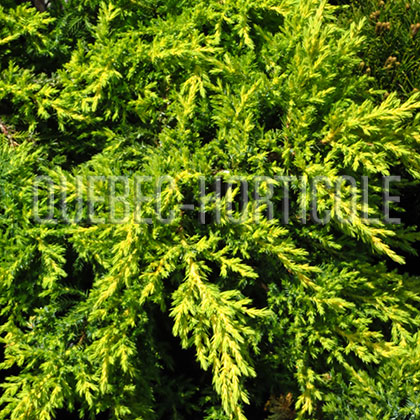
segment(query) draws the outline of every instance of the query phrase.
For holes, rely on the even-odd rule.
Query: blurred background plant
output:
[[[392,0],[387,1],[369,0],[342,1],[338,0],[330,3],[346,6],[340,9],[340,20],[342,24],[348,25],[349,21],[358,21],[362,19],[367,19],[362,32],[367,37],[361,70],[373,76],[378,87],[388,92],[397,91],[401,97],[406,98],[420,88],[420,1]]]

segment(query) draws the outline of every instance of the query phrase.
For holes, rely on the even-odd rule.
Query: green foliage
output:
[[[419,298],[417,280],[401,273],[391,265],[405,263],[401,251],[415,253],[411,243],[419,237],[412,227],[371,222],[351,211],[354,196],[360,199],[362,176],[369,175],[370,199],[366,212],[373,218],[382,213],[382,177],[401,171],[420,179],[419,93],[401,99],[393,92],[385,100],[368,75],[359,73],[365,42],[363,22],[340,26],[335,8],[319,0],[131,1],[68,0],[41,14],[27,5],[1,7],[0,15],[5,24],[0,30],[0,117],[1,121],[0,176],[0,273],[1,337],[4,353],[0,419],[54,419],[61,408],[90,419],[103,412],[111,419],[242,419],[260,416],[267,400],[278,401],[269,418],[295,415],[299,418],[415,418],[418,414],[418,377],[415,366],[418,352]],[[291,180],[291,219],[285,224],[281,218],[283,194],[278,181],[262,179],[258,188],[266,191],[276,183],[272,200],[275,217],[270,220],[263,208],[259,208],[259,223],[254,219],[255,205],[251,200],[241,224],[231,222],[240,215],[239,208],[226,205],[241,193],[236,187],[219,197],[211,190],[205,203],[199,203],[200,180],[205,179],[208,190],[218,176],[226,184],[232,176],[243,176],[252,186],[256,176],[300,176],[307,184],[322,175],[333,185],[342,174],[355,177],[356,186],[342,186],[339,209],[333,207],[339,196],[327,183],[318,185],[318,210],[332,209],[328,224],[303,223],[296,215],[310,205],[299,182]],[[128,176],[128,192],[118,206],[107,198],[95,206],[96,217],[103,222],[95,223],[86,211],[93,194],[87,183],[100,176]],[[50,177],[38,190],[40,214],[47,214],[52,187],[55,207],[55,222],[38,223],[32,198],[37,174]],[[112,187],[122,196],[125,186],[95,179],[94,194],[105,197]],[[188,202],[204,206],[209,217],[206,224],[180,207]],[[150,176],[142,191],[151,200],[139,204],[135,176]],[[64,201],[72,219],[82,205],[79,222],[65,223],[59,209]],[[160,224],[153,209],[160,204],[164,215],[173,210],[173,222]],[[159,197],[153,194],[155,180],[170,175]],[[219,222],[215,214],[217,201],[222,207]],[[121,223],[110,223],[111,212]],[[124,216],[124,204],[132,211]],[[153,223],[138,223],[149,217]]]
[[[411,95],[414,90],[418,90],[420,83],[419,53],[420,49],[420,5],[418,1],[397,0],[389,1],[368,0],[358,1],[343,1],[339,3],[349,4],[349,8],[344,10],[342,18],[345,22],[366,19],[363,32],[367,40],[363,58],[362,70],[371,74],[375,79],[379,87],[387,92],[396,91],[405,98]]]

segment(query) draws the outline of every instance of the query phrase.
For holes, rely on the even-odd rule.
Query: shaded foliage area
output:
[[[340,1],[336,3],[348,6],[342,12],[343,21],[366,19],[363,31],[368,41],[363,56],[364,61],[363,68],[373,76],[378,86],[388,92],[397,91],[406,98],[420,87],[419,51],[420,47],[420,4],[416,1],[399,0],[391,1],[366,0],[368,1]]]
[[[392,1],[352,1],[340,0],[330,2],[344,7],[337,10],[341,24],[346,25],[354,21],[364,20],[363,33],[367,40],[363,51],[360,55],[363,61],[359,72],[372,75],[374,84],[379,88],[384,90],[384,98],[392,91],[396,91],[401,98],[407,98],[420,87],[420,68],[419,64],[420,56],[420,4],[416,1],[404,1],[400,0]],[[400,214],[405,224],[412,225],[418,225],[420,204],[420,185],[418,181],[407,182],[404,170],[400,168],[397,173],[405,179],[405,185],[401,192],[401,207],[405,210]],[[416,256],[405,255],[408,263],[402,269],[412,274],[419,275],[419,264]],[[420,251],[420,243],[416,242],[415,248]]]

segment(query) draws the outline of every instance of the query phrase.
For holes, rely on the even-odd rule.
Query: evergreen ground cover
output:
[[[419,278],[405,270],[406,257],[415,254],[419,234],[405,197],[400,205],[392,197],[416,190],[420,176],[418,66],[416,21],[420,5],[391,2],[377,6],[372,2],[341,9],[321,0],[226,0],[222,1],[76,0],[51,2],[47,8],[5,0],[0,7],[0,334],[2,345],[0,419],[55,420],[71,414],[77,419],[348,419],[415,419],[420,416],[419,373]],[[403,223],[389,223],[399,216]]]

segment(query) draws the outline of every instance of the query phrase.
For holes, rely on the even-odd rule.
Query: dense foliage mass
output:
[[[49,420],[71,412],[78,418],[141,419],[242,419],[249,418],[414,419],[420,416],[419,372],[420,338],[417,331],[420,322],[418,280],[399,269],[418,236],[414,227],[383,222],[383,175],[403,175],[403,184],[420,178],[419,123],[420,94],[404,91],[404,97],[378,89],[361,63],[368,47],[363,19],[350,24],[324,0],[213,0],[209,1],[89,0],[54,2],[42,13],[29,4],[5,0],[0,7],[0,247],[0,290],[3,391],[0,401],[0,419]],[[299,217],[312,204],[305,192],[317,175],[328,178],[318,185],[317,202],[319,212],[331,211],[329,224]],[[232,177],[241,176],[253,187],[248,204],[239,203],[240,187],[228,187]],[[285,191],[277,177],[298,176],[290,182],[290,220],[284,221]],[[267,193],[272,188],[273,219],[268,205],[257,207],[252,192]],[[94,195],[107,197],[95,207],[97,222],[88,214],[92,193],[86,183],[94,178]],[[142,191],[149,199],[140,203],[135,176],[150,176]],[[363,208],[360,204],[363,176],[369,179],[369,204]],[[331,187],[344,175],[354,177],[356,185],[344,184],[340,192]],[[181,209],[185,202],[205,208],[205,224],[197,210]],[[156,215],[156,205],[174,219],[163,224]],[[154,194],[154,180],[167,176],[160,195]],[[41,223],[38,216],[45,216],[54,203],[54,220]],[[36,190],[39,200],[34,207],[34,187],[40,174],[45,177]],[[110,189],[124,197],[116,204],[108,198]],[[62,218],[65,203],[71,223]],[[206,200],[200,199],[203,178]],[[140,218],[151,218],[153,223],[141,223]],[[220,178],[221,194],[214,188]],[[352,213],[354,196],[359,203]],[[391,205],[395,216],[401,209]]]
[[[368,41],[363,56],[362,68],[375,78],[376,83],[389,94],[390,91],[396,91],[402,96],[406,98],[419,89],[420,85],[419,51],[420,45],[420,6],[417,1],[397,0],[390,1],[362,0],[351,1],[343,0],[338,2],[349,6],[343,10],[344,20],[358,20],[365,19],[366,23],[363,27],[362,32]]]

